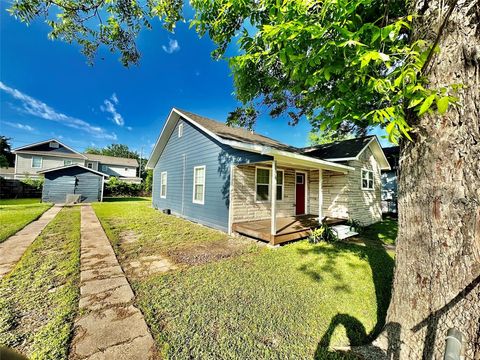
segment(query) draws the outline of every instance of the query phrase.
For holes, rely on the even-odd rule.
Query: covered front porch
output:
[[[297,154],[293,155],[275,155],[271,161],[233,165],[231,172],[229,232],[241,234],[265,241],[274,245],[307,237],[313,229],[317,228],[321,223],[320,219],[330,225],[337,225],[345,222],[348,217],[344,206],[329,206],[332,196],[338,199],[334,189],[330,185],[328,200],[328,204],[324,204],[324,174],[328,174],[330,180],[335,173],[338,178],[344,178],[346,173],[355,169],[348,166],[311,158]]]
[[[318,215],[307,214],[305,215],[282,217],[277,217],[275,223],[275,233],[272,235],[272,219],[256,220],[234,223],[232,227],[233,232],[243,235],[266,241],[273,245],[277,245],[285,242],[302,239],[309,236],[310,231],[320,226]],[[327,217],[322,222],[330,226],[342,224],[346,223],[347,219],[333,218],[329,218]]]

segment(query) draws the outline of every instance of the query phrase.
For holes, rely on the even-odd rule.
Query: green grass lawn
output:
[[[126,269],[129,261],[160,253],[168,257],[177,265],[176,269],[163,274],[135,278],[127,269],[126,271],[136,294],[136,301],[144,314],[156,340],[162,357],[169,359],[193,358],[198,359],[226,358],[239,359],[333,359],[349,357],[330,350],[334,346],[366,343],[376,335],[383,325],[390,296],[393,267],[393,254],[385,251],[383,247],[342,243],[313,245],[304,240],[273,249],[236,239],[232,241],[223,233],[153,210],[148,202],[95,203],[94,208],[113,244],[122,266]],[[208,256],[212,252],[222,256]],[[235,248],[234,242],[241,244]]]
[[[33,204],[37,204],[41,202],[41,199],[39,198],[22,198],[20,199],[0,199],[0,205],[20,205]]]
[[[361,233],[361,237],[375,241],[380,242],[386,245],[395,245],[398,229],[398,224],[397,219],[390,217],[385,217],[382,221],[365,228]]]
[[[49,203],[41,203],[33,201],[39,199],[9,199],[7,200],[1,200],[0,205],[0,243],[7,239],[10,236],[14,234],[31,222],[38,218],[48,209],[53,205]]]
[[[74,318],[78,308],[79,288],[80,240],[80,207],[70,207],[62,210],[27,250],[13,270],[0,281],[0,346],[6,346],[14,348],[32,359],[67,359],[69,342],[72,334]]]

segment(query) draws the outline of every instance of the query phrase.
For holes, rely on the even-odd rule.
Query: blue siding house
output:
[[[388,164],[376,137],[362,140],[361,145],[349,145],[348,153],[336,150],[335,155],[338,159],[327,159],[308,155],[307,150],[289,146],[272,139],[242,128],[230,127],[224,124],[189,112],[173,108],[165,123],[147,164],[147,168],[153,169],[152,203],[154,208],[230,233],[235,232],[256,237],[274,244],[305,236],[305,221],[318,223],[328,218],[339,218],[343,221],[358,214],[373,214],[365,222],[379,221],[377,214],[381,219],[380,202],[380,186],[374,184],[374,172],[380,179],[380,169],[388,169]],[[355,183],[356,198],[362,199],[360,192],[369,190],[369,200],[354,206],[338,201],[340,195],[349,198],[341,181]],[[361,176],[365,176],[368,188],[363,188]],[[345,154],[351,157],[352,163],[344,159]]]
[[[186,218],[228,232],[228,219],[231,165],[270,160],[269,156],[238,150],[219,142],[203,131],[197,126],[183,119],[179,119],[169,136],[166,144],[154,168],[154,176],[152,196],[154,208],[169,209],[175,214],[180,215]],[[204,168],[197,170],[197,175],[204,176],[204,180],[199,179],[204,188],[200,189],[202,185],[197,181],[197,199],[194,198],[194,170],[197,166]],[[161,188],[163,172],[163,193]]]

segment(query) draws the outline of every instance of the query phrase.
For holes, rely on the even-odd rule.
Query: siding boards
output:
[[[81,194],[80,202],[93,202],[100,201],[102,185],[102,178],[101,176],[80,168],[71,168],[50,172],[45,174],[45,180],[42,195],[42,199],[44,202],[65,203],[67,194]]]
[[[231,164],[239,164],[269,160],[272,157],[237,150],[220,143],[190,123],[180,119],[170,137],[154,169],[152,200],[154,207],[160,209],[171,209],[173,213],[177,214],[194,221],[226,231],[228,230],[229,195],[230,185],[230,170]],[[206,165],[205,178],[205,197],[203,205],[193,203],[193,167]],[[167,193],[166,198],[160,198],[160,173],[167,171]],[[183,136],[178,138],[178,126],[180,122],[184,124]]]

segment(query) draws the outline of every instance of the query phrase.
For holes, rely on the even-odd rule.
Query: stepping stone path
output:
[[[39,235],[48,224],[54,219],[58,212],[62,209],[62,205],[55,205],[41,215],[40,218],[32,222],[0,244],[0,279],[4,276],[9,273],[22,256],[26,250]]]
[[[103,359],[143,359],[150,359],[154,357],[155,351],[154,342],[142,314],[133,304],[134,294],[119,264],[109,241],[99,221],[90,205],[84,205],[81,210],[81,279],[79,311],[80,315],[75,322],[75,334],[71,345],[70,358],[75,360],[80,359],[96,360]]]

